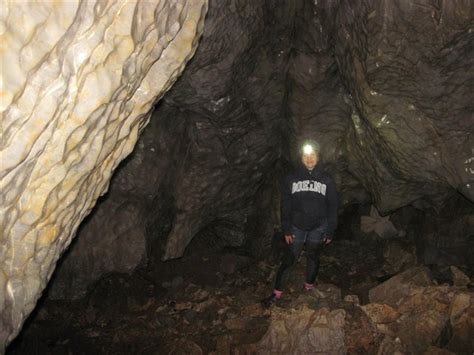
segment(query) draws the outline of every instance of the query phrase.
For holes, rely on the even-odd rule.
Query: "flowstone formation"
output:
[[[80,223],[93,207],[98,197],[106,192],[112,173],[122,159],[131,152],[141,131],[148,122],[152,106],[174,82],[196,49],[207,10],[207,0],[148,1],[134,2],[114,1],[81,1],[29,2],[3,1],[0,28],[2,48],[2,90],[1,94],[2,130],[0,182],[1,195],[0,276],[0,349],[16,336],[25,318],[31,311],[54,270],[56,262],[73,238]]]

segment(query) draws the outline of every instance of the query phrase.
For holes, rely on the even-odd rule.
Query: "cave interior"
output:
[[[284,353],[297,353],[308,347],[327,353],[427,353],[432,354],[471,353],[474,349],[474,257],[474,173],[473,116],[474,42],[472,1],[410,1],[406,0],[323,1],[211,0],[198,48],[174,86],[155,104],[149,124],[143,129],[133,152],[117,167],[107,191],[81,225],[75,239],[59,261],[51,281],[19,336],[7,347],[7,354],[80,354],[119,353],[200,354],[262,353],[280,341]],[[315,139],[321,144],[321,166],[334,177],[339,195],[338,225],[333,242],[324,249],[314,295],[306,295],[302,289],[305,263],[303,256],[296,265],[281,303],[267,311],[259,302],[271,292],[276,270],[286,248],[280,222],[281,181],[299,162],[298,149],[305,139]],[[291,333],[310,327],[316,314],[327,323],[325,328],[317,320],[313,328],[316,340]]]

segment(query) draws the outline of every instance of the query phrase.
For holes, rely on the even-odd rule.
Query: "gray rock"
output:
[[[383,239],[387,239],[395,237],[399,235],[398,231],[390,220],[388,216],[382,217],[374,206],[371,206],[370,216],[362,216],[360,223],[361,229],[364,233],[368,234],[373,232]]]

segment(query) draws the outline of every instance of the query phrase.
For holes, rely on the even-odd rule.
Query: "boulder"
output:
[[[346,313],[345,324],[344,328],[345,334],[345,344],[347,353],[360,354],[371,354],[375,353],[382,339],[382,337],[375,324],[360,307],[352,304],[343,306]]]
[[[422,287],[433,285],[430,270],[425,267],[414,267],[403,272],[393,277],[379,285],[373,288],[369,292],[369,296],[370,302],[380,303],[384,303],[395,307],[401,303],[404,299],[404,298],[422,290]]]
[[[454,286],[463,287],[468,286],[471,282],[470,278],[465,274],[458,268],[455,266],[450,266],[450,268],[452,275],[453,282]]]
[[[454,298],[450,306],[449,313],[449,317],[452,324],[455,324],[458,320],[466,311],[470,306],[471,308],[471,295],[467,293],[458,293]]]
[[[447,324],[448,318],[446,314],[430,309],[409,315],[405,318],[400,320],[398,336],[404,345],[414,353],[422,353],[431,345],[435,344],[440,337],[444,328]]]
[[[417,289],[412,295],[405,297],[397,309],[401,314],[411,314],[420,312],[426,310],[433,310],[447,315],[449,307],[453,297],[453,293],[448,286],[430,286]]]
[[[270,324],[268,331],[258,343],[253,345],[253,349],[262,354],[282,353],[289,354],[308,354],[313,353],[338,354],[345,354],[345,344],[344,327],[346,314],[344,310],[340,309],[331,311],[325,308],[314,310],[307,308],[300,310],[294,310],[290,309],[282,310],[277,309],[272,312]]]
[[[456,353],[472,353],[474,346],[474,293],[463,293],[456,294],[454,298],[449,311],[449,316],[452,332],[452,336],[447,345],[446,348]]]
[[[363,232],[368,234],[374,232],[380,237],[384,239],[388,239],[397,236],[399,233],[390,220],[388,216],[384,217],[380,216],[376,208],[372,206],[369,216],[362,216],[361,219],[360,225]]]
[[[388,323],[392,322],[396,320],[400,317],[400,313],[396,310],[387,304],[383,304],[372,303],[360,307],[374,323]]]

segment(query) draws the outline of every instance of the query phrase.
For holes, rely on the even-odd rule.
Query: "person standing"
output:
[[[337,224],[337,208],[338,204],[336,187],[332,177],[319,166],[320,156],[320,145],[315,141],[308,141],[300,149],[301,166],[286,177],[282,187],[281,210],[281,222],[285,241],[288,247],[283,256],[281,264],[277,272],[273,291],[271,295],[262,301],[264,307],[269,307],[282,297],[284,285],[289,275],[290,270],[296,263],[305,245],[307,262],[304,289],[308,291],[312,290],[319,270],[320,260],[320,253],[324,246],[332,242]]]

